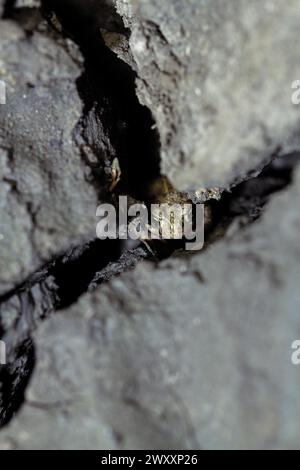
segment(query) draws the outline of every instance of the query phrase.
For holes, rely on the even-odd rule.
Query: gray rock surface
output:
[[[288,185],[298,154],[279,160],[261,180],[256,178],[212,207],[212,224],[217,223],[205,252],[178,255],[157,263],[142,261],[150,255],[142,246],[121,254],[121,247],[92,242],[95,232],[95,210],[99,196],[100,177],[109,176],[111,159],[119,155],[123,172],[132,185],[147,169],[157,147],[150,129],[151,123],[136,99],[133,74],[102,43],[100,31],[107,46],[137,72],[137,91],[140,101],[152,111],[161,141],[162,170],[179,189],[210,189],[209,194],[221,196],[217,187],[228,187],[254,169],[254,174],[280,148],[298,148],[299,109],[291,104],[291,82],[300,77],[299,56],[297,46],[300,3],[296,0],[211,1],[197,0],[72,0],[44,2],[57,13],[50,18],[58,32],[66,30],[83,45],[84,61],[73,41],[60,38],[42,22],[34,0],[19,0],[9,14],[14,21],[0,20],[0,79],[7,83],[7,104],[0,107],[0,296],[35,272],[34,277],[0,302],[0,333],[7,346],[7,365],[0,369],[0,424],[8,424],[0,432],[0,449],[181,449],[300,448],[299,368],[291,363],[293,341],[300,338],[299,308],[300,254],[299,237],[300,167],[295,168],[290,186],[276,196],[270,194]],[[113,9],[114,2],[131,34],[129,38]],[[88,31],[76,31],[79,25],[93,25]],[[64,255],[52,263],[47,263],[63,251]]]
[[[36,334],[37,364],[22,410],[9,427],[0,433],[1,448],[26,448],[168,449],[185,448],[299,448],[300,408],[298,394],[300,383],[299,368],[291,364],[292,342],[300,337],[299,298],[300,262],[299,234],[300,172],[298,168],[291,187],[273,198],[261,219],[233,237],[229,236],[203,253],[175,258],[156,266],[146,262],[84,298],[68,311],[50,319]]]
[[[45,34],[37,32],[29,39],[21,28],[14,22],[2,21],[0,29],[0,76],[6,83],[7,104],[0,106],[0,193],[1,208],[0,231],[3,238],[0,242],[0,252],[1,266],[6,267],[0,271],[0,295],[14,287],[32,273],[44,262],[68,248],[72,245],[93,237],[95,232],[95,209],[97,205],[96,188],[86,180],[86,168],[74,140],[74,129],[81,116],[83,105],[79,97],[76,85],[76,80],[82,72],[80,65],[80,56],[77,51],[78,64],[69,56],[64,47]]]
[[[39,0],[16,0],[15,4],[15,8],[39,8],[41,4],[41,1]]]
[[[297,42],[300,14],[300,0],[233,0],[229,1],[217,0],[208,1],[204,0],[117,0],[118,11],[131,31],[130,48],[136,65],[138,92],[141,102],[151,109],[156,122],[161,141],[162,171],[178,189],[197,189],[201,187],[228,187],[237,179],[243,179],[247,173],[264,164],[279,147],[283,149],[299,148],[299,109],[291,104],[291,83],[300,76],[299,48],[291,46]]]

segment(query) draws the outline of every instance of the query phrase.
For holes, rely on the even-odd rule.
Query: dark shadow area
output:
[[[58,260],[53,268],[49,270],[48,276],[53,276],[57,288],[56,293],[58,300],[55,308],[60,310],[66,308],[76,302],[81,295],[87,292],[88,288],[94,277],[96,272],[100,272],[110,263],[119,259],[121,255],[121,244],[119,240],[97,240],[90,243],[81,253],[80,249],[76,248],[72,252]]]
[[[82,11],[82,2],[77,1],[43,0],[44,16],[51,22],[54,13],[59,19],[63,27],[63,34],[72,38],[79,47],[84,58],[84,74],[78,79],[78,90],[84,104],[83,116],[77,128],[77,140],[83,139],[82,147],[87,146],[97,155],[98,163],[92,165],[94,175],[99,187],[103,187],[103,183],[105,179],[105,170],[109,171],[113,158],[118,157],[122,173],[121,183],[118,188],[120,192],[130,195],[139,200],[144,200],[148,185],[160,175],[159,140],[151,113],[147,107],[141,105],[137,97],[135,84],[136,76],[131,67],[121,60],[105,44],[101,36],[100,27],[109,28],[111,23],[105,14],[101,15],[101,7],[96,8],[93,1],[87,2],[87,7]],[[120,30],[125,37],[127,33],[124,28]],[[118,19],[118,15],[114,11],[113,18]],[[108,137],[104,142],[103,134]]]
[[[17,349],[10,358],[8,364],[5,366],[0,367],[0,394],[1,398],[0,417],[0,427],[7,425],[13,417],[19,410],[24,402],[24,394],[28,384],[35,365],[35,355],[34,346],[31,339],[26,339]]]
[[[16,1],[17,0],[6,0],[4,6],[3,15],[1,16],[5,19],[11,18],[12,17],[14,13],[14,9]]]
[[[265,206],[269,201],[272,195],[288,187],[293,181],[293,173],[295,168],[300,162],[300,153],[295,152],[291,154],[276,157],[268,166],[266,166],[259,176],[251,178],[244,182],[239,184],[229,192],[223,193],[221,201],[212,201],[209,203],[213,216],[213,226],[207,235],[207,244],[213,243],[224,235],[228,227],[235,219],[240,218],[242,226],[246,226],[256,221],[263,215]]]
[[[16,21],[25,32],[29,36],[33,34],[36,29],[38,25],[42,20],[42,16],[39,8],[31,7],[21,7],[15,8],[16,0],[7,0],[4,10],[3,17],[5,19],[10,19]]]

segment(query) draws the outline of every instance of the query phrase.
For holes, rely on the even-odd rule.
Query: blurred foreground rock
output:
[[[273,198],[262,219],[231,238],[225,239],[204,253],[169,260],[156,267],[146,262],[84,298],[73,308],[49,320],[36,335],[37,365],[26,395],[24,407],[11,425],[1,433],[1,446],[11,448],[157,449],[196,448],[299,448],[300,405],[298,395],[300,384],[299,368],[291,364],[292,342],[300,337],[299,298],[300,260],[299,233],[300,173],[297,169],[294,183],[290,188]]]
[[[267,162],[279,147],[284,151],[299,148],[299,108],[291,104],[292,82],[300,77],[299,50],[296,46],[300,19],[300,0],[256,0],[252,1],[194,0],[117,0],[118,10],[131,32],[129,44],[138,77],[138,94],[142,103],[151,108],[161,140],[162,171],[178,189],[197,189],[203,187],[227,187]]]

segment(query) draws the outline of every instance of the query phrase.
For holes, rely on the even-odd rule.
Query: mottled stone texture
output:
[[[155,154],[155,140],[150,131],[152,123],[135,97],[134,79],[140,101],[152,111],[161,143],[161,168],[177,188],[199,190],[208,187],[212,196],[242,180],[253,170],[254,174],[281,148],[299,148],[298,135],[300,108],[291,104],[291,82],[300,78],[299,48],[300,0],[115,0],[86,0],[45,1],[55,32],[29,7],[34,2],[23,0],[17,13],[8,9],[12,19],[0,20],[0,78],[7,82],[7,103],[0,108],[0,296],[35,274],[20,289],[0,299],[0,338],[7,342],[7,366],[0,368],[0,424],[8,424],[0,432],[0,449],[271,449],[300,447],[300,368],[291,364],[292,342],[300,338],[300,243],[300,170],[296,154],[280,160],[261,178],[256,178],[211,204],[211,231],[205,252],[175,254],[169,260],[144,261],[150,253],[142,246],[122,254],[120,246],[92,242],[95,231],[95,210],[99,196],[115,202],[115,197],[99,187],[101,172],[109,179],[111,159],[120,156],[123,173],[134,186]],[[59,30],[79,41],[85,59],[73,42],[58,35]],[[116,54],[136,71],[137,77],[116,58]],[[79,25],[92,25],[88,31],[76,31]],[[114,2],[122,19],[114,13]],[[65,255],[50,263],[61,252]]]
[[[300,76],[299,53],[297,41],[300,18],[300,0],[230,0],[185,0],[117,0],[118,10],[131,31],[130,48],[136,64],[138,91],[141,102],[147,105],[153,113],[161,140],[162,170],[178,189],[195,189],[213,186],[228,187],[237,179],[243,179],[248,171],[255,169],[267,161],[278,148],[299,147],[298,129],[300,124],[299,109],[291,104],[291,82]]]
[[[0,271],[0,295],[14,287],[34,271],[44,262],[70,247],[71,243],[77,243],[94,235],[95,211],[97,204],[96,190],[85,178],[86,167],[82,161],[80,153],[74,142],[74,129],[81,116],[83,106],[77,91],[76,82],[81,73],[81,69],[66,52],[64,47],[57,44],[54,40],[42,33],[36,33],[29,39],[18,25],[10,21],[2,21],[0,29],[0,76],[5,80],[7,89],[7,105],[0,105],[0,200],[1,207],[0,232],[3,236],[0,245],[1,266],[6,267]]]
[[[300,174],[298,170],[292,187],[274,198],[262,219],[241,233],[220,242],[205,253],[170,260],[157,267],[147,263],[142,264],[132,273],[126,274],[84,298],[70,310],[48,321],[37,334],[37,366],[26,396],[25,406],[10,427],[1,434],[2,447],[27,448],[97,448],[103,449],[156,448],[167,449],[186,448],[299,448],[300,407],[298,393],[300,385],[300,370],[291,364],[291,343],[300,336],[299,299],[300,259],[299,236]]]

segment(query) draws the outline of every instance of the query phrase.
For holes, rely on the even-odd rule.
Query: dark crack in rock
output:
[[[257,178],[266,163],[283,150],[299,149],[298,108],[291,105],[292,81],[300,77],[297,47],[295,47],[300,19],[299,0],[33,0],[0,1],[0,79],[7,83],[7,104],[0,106],[0,337],[7,345],[7,366],[0,368],[0,449],[216,449],[264,448],[299,448],[300,408],[298,404],[299,370],[291,363],[292,342],[299,337],[299,154],[275,159],[274,164]],[[222,195],[221,202],[211,201],[211,230],[206,249],[201,254],[175,253],[169,244],[167,261],[146,262],[150,254],[142,245],[131,250],[116,242],[95,241],[95,208],[102,195],[114,203],[115,195],[107,196],[103,176],[109,177],[111,161],[117,156],[122,167],[122,180],[117,189],[141,200],[148,191],[145,189],[158,176],[159,151],[162,171],[178,189],[191,190],[193,200],[220,199],[222,188],[228,189],[252,175],[255,177]],[[38,9],[41,2],[46,19],[54,28],[50,31]]]
[[[268,448],[298,448],[300,415],[298,392],[300,384],[299,370],[291,363],[291,344],[300,334],[299,310],[300,306],[299,288],[300,270],[299,227],[300,173],[298,168],[291,187],[271,199],[262,218],[242,231],[219,242],[204,253],[174,258],[156,266],[146,262],[85,297],[68,311],[50,319],[36,334],[37,366],[26,394],[25,404],[14,422],[0,434],[2,448],[33,449],[54,448],[117,449]]]
[[[142,247],[123,252],[125,248],[116,240],[101,241],[97,240],[69,250],[65,255],[48,264],[25,282],[19,289],[2,299],[0,303],[0,329],[1,339],[6,345],[6,366],[0,369],[0,426],[8,424],[24,401],[24,393],[34,366],[34,345],[32,341],[32,336],[40,325],[44,321],[52,314],[68,307],[77,302],[79,297],[88,290],[92,290],[101,284],[107,282],[112,278],[128,270],[133,269],[136,264],[142,260],[150,257],[149,251]]]

